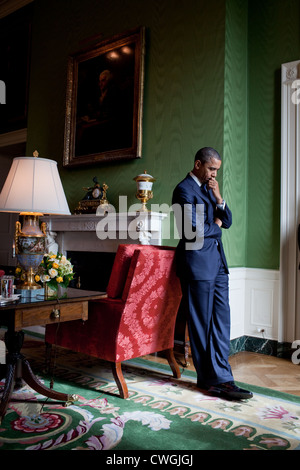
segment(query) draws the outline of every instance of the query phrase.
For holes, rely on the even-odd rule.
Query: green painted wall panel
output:
[[[249,61],[249,126],[248,137],[249,145],[248,168],[248,210],[247,253],[246,266],[251,267],[260,267],[274,269],[279,268],[280,232],[280,190],[281,130],[281,64],[287,62],[298,59],[300,55],[300,36],[299,11],[300,5],[298,0],[271,0],[250,0],[249,5],[249,21],[248,25],[249,35],[248,53]]]
[[[229,230],[224,231],[223,238],[224,247],[231,266],[245,266],[246,258],[247,212],[247,157],[248,153],[247,142],[248,109],[247,92],[247,2],[243,0],[229,0],[226,4],[225,66],[224,95],[224,147],[223,170],[223,196],[227,202],[233,214],[233,223]]]
[[[155,177],[153,204],[170,203],[173,189],[192,167],[195,152],[204,145],[214,146],[224,156],[220,179],[223,193],[233,212],[233,227],[223,236],[229,265],[276,269],[279,265],[280,176],[280,64],[299,58],[299,0],[293,0],[202,0],[115,0],[111,2],[96,0],[36,0],[33,29],[27,155],[37,148],[42,156],[57,160],[69,204],[72,212],[84,194],[83,187],[90,185],[94,176],[109,185],[108,199],[118,208],[118,195],[127,195],[129,204],[136,203],[134,177],[145,169]],[[144,102],[142,159],[120,163],[102,164],[71,169],[62,168],[67,64],[68,55],[85,47],[97,38],[101,40],[136,27],[140,25],[146,26],[146,60]],[[165,243],[175,245],[177,241],[165,239]]]

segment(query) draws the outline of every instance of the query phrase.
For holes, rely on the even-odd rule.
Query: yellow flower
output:
[[[58,276],[56,280],[58,282],[56,283],[60,283],[63,282],[63,278],[60,276]]]
[[[60,265],[55,262],[54,261],[52,265],[53,267],[53,268],[57,269],[59,266]]]
[[[23,270],[19,267],[17,267],[15,271],[16,274],[18,274]]]
[[[40,276],[39,275],[35,275],[35,281],[38,282],[40,281]]]
[[[57,257],[55,256],[57,255],[53,254],[49,256],[50,259],[55,258]]]

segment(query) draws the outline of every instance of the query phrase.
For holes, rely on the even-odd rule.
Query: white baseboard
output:
[[[279,299],[279,271],[253,268],[230,268],[229,286],[231,311],[231,339],[237,338],[245,335],[276,340],[278,340]]]

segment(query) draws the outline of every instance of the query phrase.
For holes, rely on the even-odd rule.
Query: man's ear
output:
[[[196,160],[194,163],[194,168],[198,170],[199,170],[202,164],[200,160]]]

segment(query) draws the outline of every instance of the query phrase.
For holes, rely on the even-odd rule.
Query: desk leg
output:
[[[47,397],[52,399],[61,401],[68,405],[79,399],[77,395],[71,395],[57,392],[43,385],[33,373],[27,359],[22,355],[20,351],[23,344],[24,335],[22,331],[18,332],[8,330],[5,335],[5,341],[7,349],[8,349],[6,369],[5,385],[2,393],[0,405],[0,424],[5,414],[16,382],[20,381],[22,379],[34,390]]]
[[[28,361],[25,359],[23,359],[22,364],[22,377],[29,386],[36,391],[41,394],[47,397],[56,400],[64,401],[66,406],[69,405],[78,399],[78,395],[71,395],[58,392],[47,387],[43,385],[33,373]]]

